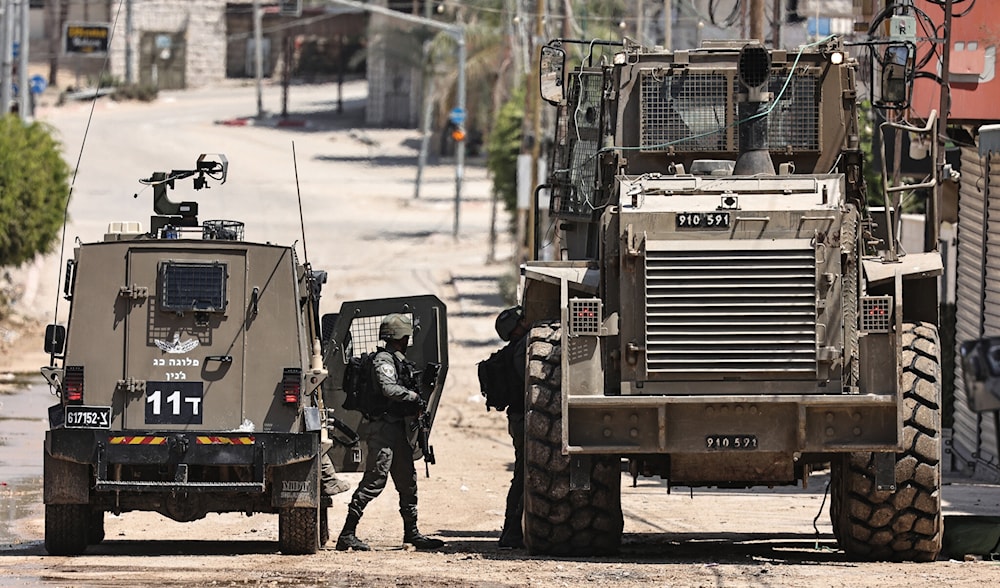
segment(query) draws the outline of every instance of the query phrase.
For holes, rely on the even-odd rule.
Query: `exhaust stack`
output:
[[[775,170],[768,148],[768,118],[766,114],[772,96],[767,91],[771,67],[770,53],[760,44],[746,44],[741,51],[738,65],[739,81],[746,91],[740,98],[737,108],[737,116],[739,121],[738,134],[739,154],[733,171],[733,175],[775,175]]]

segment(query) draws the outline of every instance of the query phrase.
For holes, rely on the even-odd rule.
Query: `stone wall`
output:
[[[141,42],[144,33],[183,33],[185,48],[183,75],[186,87],[193,88],[208,86],[225,79],[226,49],[226,24],[225,17],[227,2],[223,0],[132,0],[132,71],[136,81],[140,80]],[[124,9],[118,16],[111,44],[111,70],[116,77],[125,78],[126,19]]]

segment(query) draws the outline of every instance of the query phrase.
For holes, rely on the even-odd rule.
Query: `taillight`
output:
[[[66,402],[72,404],[83,404],[84,396],[84,366],[66,366],[63,384],[63,389]]]
[[[284,368],[283,375],[282,386],[283,390],[284,402],[288,404],[297,404],[299,401],[301,390],[302,369],[298,368]]]

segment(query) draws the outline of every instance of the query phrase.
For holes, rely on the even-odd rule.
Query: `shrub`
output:
[[[60,144],[53,136],[51,128],[40,122],[25,124],[15,115],[0,117],[0,267],[19,265],[41,253],[48,252],[56,240],[63,222],[69,191],[68,179],[70,171],[61,154]]]

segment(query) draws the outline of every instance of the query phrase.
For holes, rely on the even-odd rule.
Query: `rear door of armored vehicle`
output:
[[[448,371],[447,328],[446,305],[434,295],[344,302],[339,313],[323,316],[323,338],[325,345],[325,364],[330,374],[323,386],[323,395],[326,408],[333,410],[335,417],[356,431],[364,422],[360,412],[344,410],[343,376],[348,359],[376,350],[380,321],[391,312],[410,315],[415,329],[405,356],[420,370],[438,370],[438,374],[432,385],[424,387],[418,391],[427,403],[430,422],[434,420]],[[364,466],[364,456],[367,449],[363,442],[355,444],[347,442],[339,435],[334,438],[334,446],[329,455],[339,471],[360,471]],[[418,450],[415,458],[422,457]]]
[[[163,430],[249,431],[290,430],[297,415],[293,410],[281,410],[280,389],[283,369],[299,367],[305,355],[298,331],[286,327],[298,321],[291,252],[288,248],[247,244],[229,246],[210,241],[211,246],[171,251],[156,247],[132,249],[127,256],[128,283],[148,290],[149,296],[131,307],[125,315],[126,326],[125,380],[145,381],[145,395],[130,395],[124,411],[123,428],[136,430],[154,427]]]

